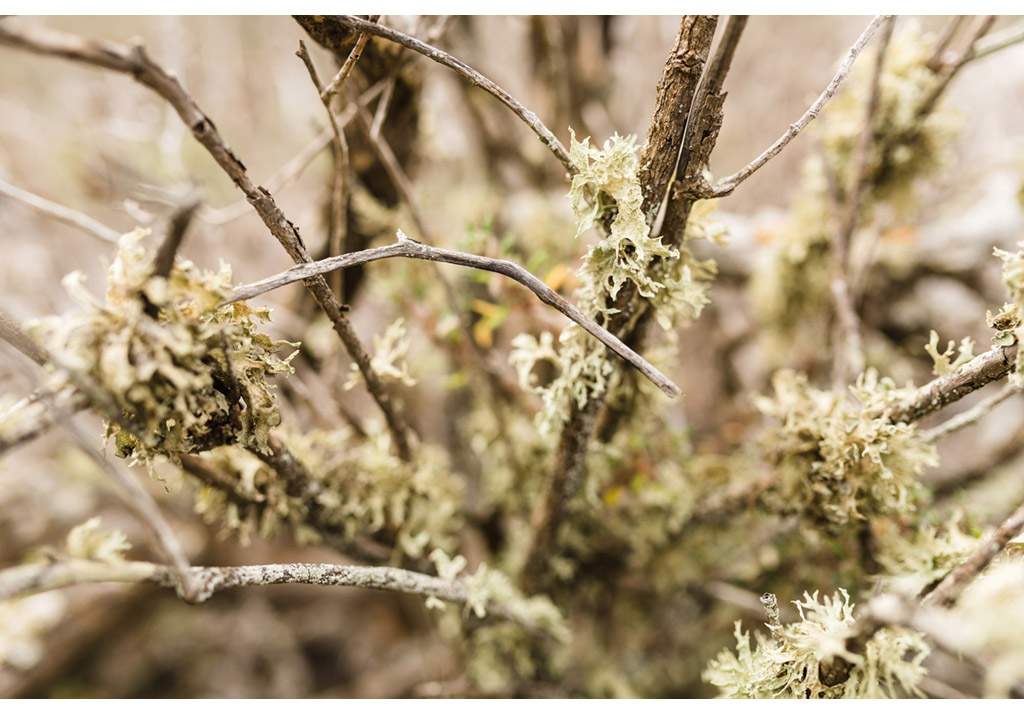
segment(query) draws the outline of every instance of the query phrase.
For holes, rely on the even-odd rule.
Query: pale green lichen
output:
[[[749,633],[743,632],[739,621],[735,623],[736,653],[724,649],[707,667],[702,678],[720,688],[722,697],[739,698],[878,698],[903,696],[907,694],[924,696],[916,686],[925,672],[922,662],[930,650],[921,634],[899,627],[883,627],[867,642],[862,653],[849,652],[847,639],[855,632],[854,608],[845,589],[831,597],[825,596],[819,604],[817,592],[795,602],[801,619],[794,624],[771,626],[772,638],[758,637],[759,642],[752,649]],[[845,680],[829,684],[821,680],[822,664],[829,665],[836,657],[852,665]]]
[[[383,380],[399,382],[407,386],[413,386],[418,382],[409,374],[406,359],[411,341],[406,337],[406,328],[403,318],[398,318],[388,326],[382,335],[374,335],[374,353],[371,359],[371,367]],[[347,391],[364,380],[356,364],[352,362],[349,376],[344,386]]]
[[[177,258],[168,278],[153,277],[154,254],[141,245],[145,230],[123,235],[116,258],[108,272],[106,302],[100,305],[81,285],[81,276],[73,273],[63,281],[70,294],[85,306],[86,310],[38,321],[31,329],[71,381],[85,379],[97,386],[122,414],[120,422],[132,425],[128,431],[112,420],[107,432],[115,437],[119,454],[150,461],[158,454],[174,460],[178,454],[201,452],[225,444],[238,444],[257,451],[266,451],[270,428],[281,423],[269,378],[290,371],[289,360],[276,357],[276,352],[289,343],[273,340],[258,330],[259,323],[269,321],[269,310],[252,308],[241,302],[222,304],[232,291],[230,267],[223,265],[219,273],[200,272],[188,261]]]
[[[933,329],[930,333],[929,341],[924,347],[933,361],[933,374],[937,376],[944,376],[973,359],[975,355],[973,351],[974,343],[970,337],[964,337],[957,349],[955,341],[950,341],[942,353],[938,353],[938,334]]]
[[[884,591],[892,592],[909,597],[917,597],[948,574],[978,547],[978,538],[962,530],[963,513],[957,512],[940,528],[926,524],[915,527],[908,537],[904,537],[894,529],[884,530],[877,535],[878,550],[875,558],[886,574],[878,576],[876,580]]]
[[[1019,343],[1024,336],[1024,329],[1021,318],[1020,305],[1024,305],[1024,249],[1012,253],[995,248],[993,253],[1003,261],[1003,281],[1013,302],[1004,306],[1002,312],[994,318],[989,314],[989,322],[1000,331],[992,341],[998,345],[1010,345],[1015,341]],[[1024,385],[1024,349],[1018,352],[1015,368],[1010,377],[1011,382],[1019,386]],[[1024,241],[1018,245],[1024,248]]]
[[[605,234],[590,247],[576,276],[580,285],[575,296],[580,308],[605,325],[620,311],[613,305],[624,285],[632,285],[649,306],[661,328],[666,329],[696,318],[708,301],[706,291],[716,271],[713,261],[697,261],[685,243],[692,237],[721,240],[725,229],[709,218],[714,202],[700,202],[690,214],[685,237],[678,248],[666,245],[660,237],[652,237],[642,210],[643,197],[638,177],[639,166],[634,137],[612,137],[601,150],[591,147],[587,138],[579,142],[572,133],[569,156],[576,170],[569,195],[577,221],[577,237],[598,224]],[[566,422],[573,407],[580,409],[592,398],[605,393],[613,369],[606,349],[574,323],[559,335],[557,350],[549,333],[539,339],[523,334],[514,340],[510,359],[516,367],[523,387],[541,394],[544,406],[538,417],[538,426],[544,434],[554,432]],[[546,361],[555,365],[558,374],[549,384],[537,386],[530,379],[535,364]]]
[[[965,623],[957,638],[964,650],[985,662],[983,692],[986,697],[1004,698],[1014,696],[1014,688],[1019,686],[1024,668],[1024,640],[1020,637],[1024,629],[1024,609],[1021,605],[1021,594],[1024,590],[1024,563],[1018,558],[1005,558],[994,564],[963,592],[952,612],[959,622]]]
[[[315,481],[312,505],[289,493],[280,476],[255,456],[237,448],[222,448],[203,456],[210,464],[229,477],[241,499],[205,485],[197,495],[197,508],[208,521],[220,521],[245,539],[254,534],[269,538],[286,526],[300,542],[317,541],[320,536],[308,524],[309,508],[317,508],[317,526],[348,538],[370,536],[387,543],[393,543],[397,553],[419,559],[433,548],[454,549],[462,522],[460,514],[462,486],[459,477],[451,472],[445,452],[433,445],[420,445],[415,462],[405,462],[393,454],[387,430],[381,429],[368,439],[357,439],[347,430],[324,431],[314,430],[298,434],[282,432],[281,439]]]
[[[874,369],[862,374],[851,389],[855,404],[834,393],[813,388],[804,376],[787,370],[777,374],[773,380],[774,398],[759,397],[754,401],[760,411],[783,422],[765,440],[763,448],[768,459],[777,466],[779,477],[777,508],[783,511],[802,513],[815,521],[839,525],[876,514],[912,512],[919,485],[918,478],[925,468],[937,464],[935,449],[916,434],[914,425],[890,422],[887,411],[906,395],[888,379],[879,379]]]
[[[66,540],[66,551],[73,557],[106,562],[120,562],[124,561],[123,553],[132,548],[124,533],[118,530],[103,530],[101,517],[94,517],[83,523],[73,528],[69,533]]]

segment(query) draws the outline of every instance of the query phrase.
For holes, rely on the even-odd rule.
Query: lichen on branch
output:
[[[290,357],[280,358],[277,353],[290,342],[276,341],[259,331],[260,324],[270,320],[269,310],[252,308],[243,303],[220,306],[232,290],[230,267],[223,264],[218,274],[199,270],[189,261],[177,258],[168,278],[154,276],[154,254],[143,247],[144,230],[123,235],[115,260],[109,267],[105,302],[100,303],[83,287],[81,273],[72,273],[63,280],[67,290],[85,309],[36,321],[30,329],[52,357],[58,370],[74,383],[77,377],[90,380],[120,412],[121,419],[108,421],[108,435],[115,438],[119,455],[150,462],[157,454],[175,460],[178,455],[203,451],[233,443],[258,452],[267,452],[270,429],[281,422],[270,378],[291,372]]]
[[[924,696],[916,686],[925,672],[922,662],[931,650],[921,634],[899,627],[882,627],[867,641],[862,654],[848,649],[849,638],[855,631],[854,607],[844,589],[830,597],[826,596],[819,603],[817,591],[812,595],[805,593],[803,601],[794,601],[800,616],[800,621],[786,625],[769,625],[773,635],[770,640],[758,634],[758,643],[752,649],[749,633],[743,632],[739,621],[735,624],[736,653],[726,649],[710,662],[703,675],[705,680],[720,688],[722,697],[739,698],[895,698],[908,694]],[[841,668],[846,678],[833,682],[831,664],[837,658],[852,666]]]
[[[755,404],[761,412],[782,422],[764,442],[765,455],[778,469],[778,500],[772,503],[778,510],[803,514],[816,522],[841,526],[853,519],[863,520],[876,514],[912,512],[919,487],[918,478],[925,468],[938,464],[934,448],[916,433],[914,425],[890,421],[888,412],[909,391],[897,389],[891,379],[882,378],[872,369],[861,375],[851,390],[856,404],[832,392],[812,388],[805,376],[788,370],[777,373],[773,381],[774,397],[757,397]]]

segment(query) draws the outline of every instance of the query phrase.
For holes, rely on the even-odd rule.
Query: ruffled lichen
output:
[[[111,418],[107,432],[116,439],[119,454],[150,461],[158,454],[173,459],[182,454],[205,451],[224,444],[237,444],[256,451],[266,451],[270,429],[281,422],[269,377],[291,371],[288,358],[282,359],[275,354],[288,343],[274,340],[257,330],[260,323],[269,320],[269,310],[252,308],[241,302],[222,304],[232,291],[230,267],[223,265],[219,273],[200,272],[191,262],[178,258],[167,278],[154,275],[154,254],[143,247],[144,230],[123,235],[116,258],[109,270],[105,304],[100,304],[81,286],[81,274],[71,273],[63,283],[85,310],[38,321],[31,329],[72,383],[82,387],[84,382],[102,391],[102,398],[119,411],[118,419]]]
[[[678,248],[666,245],[661,237],[652,237],[642,210],[642,193],[638,177],[639,163],[633,137],[613,137],[600,149],[589,146],[589,137],[581,142],[571,135],[570,158],[576,170],[569,195],[577,221],[577,237],[595,225],[602,227],[603,236],[590,247],[576,276],[580,286],[575,295],[579,307],[605,325],[620,311],[614,304],[624,286],[631,285],[654,312],[655,319],[664,330],[698,317],[707,300],[706,290],[716,271],[713,261],[698,261],[686,245],[686,238],[701,237],[720,241],[725,229],[709,219],[712,202],[701,202],[691,214],[684,240]],[[540,340],[528,334],[516,337],[510,359],[517,369],[522,387],[541,394],[544,406],[537,422],[544,433],[554,432],[567,421],[571,405],[581,409],[591,397],[605,393],[612,367],[607,351],[575,323],[560,333],[557,348],[550,333],[542,334]],[[555,365],[558,376],[547,385],[535,385],[531,378],[533,367],[544,360]]]
[[[1013,302],[1005,305],[999,315],[995,317],[989,316],[989,323],[999,331],[993,339],[996,345],[1009,345],[1015,341],[1019,343],[1024,336],[1024,328],[1020,306],[1024,304],[1024,249],[1013,253],[994,248],[994,254],[1003,261],[1003,281]],[[1019,386],[1024,385],[1024,351],[1018,351],[1016,366],[1010,378],[1013,383]],[[1024,247],[1024,241],[1019,246]]]
[[[819,604],[817,592],[795,603],[799,612],[800,621],[786,625],[768,625],[773,637],[765,638],[758,633],[758,643],[752,648],[749,633],[743,632],[739,621],[735,623],[736,652],[725,649],[707,666],[702,678],[720,688],[723,698],[892,698],[910,694],[923,696],[916,686],[925,671],[922,662],[931,650],[920,634],[900,627],[882,627],[866,643],[862,652],[850,652],[850,643],[855,631],[854,608],[845,589],[831,597],[825,596]],[[830,676],[835,660],[841,660],[851,666],[841,668],[842,676]]]
[[[941,528],[927,524],[917,525],[906,538],[894,528],[883,530],[877,535],[878,550],[875,558],[885,573],[875,578],[883,590],[910,597],[917,597],[943,578],[978,547],[978,540],[975,535],[965,532],[963,527],[964,514],[957,512]]]
[[[860,376],[851,390],[856,404],[832,392],[819,390],[811,386],[803,375],[788,371],[779,372],[773,380],[774,398],[758,397],[755,404],[760,411],[781,421],[781,425],[770,433],[763,446],[767,458],[776,465],[778,473],[778,509],[803,514],[816,521],[837,525],[879,514],[908,512],[913,510],[919,474],[938,462],[934,448],[916,434],[914,425],[890,422],[888,411],[906,394],[887,379],[880,379],[873,369]]]
[[[314,430],[298,434],[283,433],[281,438],[314,481],[306,498],[289,493],[286,482],[270,466],[246,451],[235,448],[218,449],[203,457],[231,480],[233,491],[204,486],[198,494],[197,507],[209,521],[219,520],[246,539],[254,534],[269,538],[283,528],[289,529],[299,541],[317,541],[324,530],[345,538],[366,536],[396,547],[396,553],[415,558],[423,557],[431,548],[454,549],[460,525],[461,481],[451,472],[443,450],[422,444],[413,463],[403,461],[393,454],[386,430],[368,439],[358,439],[346,430],[325,431]]]

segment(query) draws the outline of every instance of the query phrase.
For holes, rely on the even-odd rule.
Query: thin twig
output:
[[[200,203],[200,194],[196,191],[184,199],[180,208],[174,212],[169,225],[167,234],[159,247],[154,261],[153,276],[164,278],[169,276],[173,267],[175,257],[182,243],[189,225]]]
[[[197,586],[195,597],[189,602],[202,603],[219,591],[241,587],[294,583],[327,586],[344,586],[411,594],[426,598],[434,598],[459,605],[469,605],[471,596],[464,583],[457,579],[445,579],[398,568],[350,565],[294,563],[225,567],[190,567],[188,573]],[[80,583],[95,582],[149,583],[164,587],[175,587],[174,571],[167,566],[143,561],[100,561],[80,559],[63,559],[55,562],[23,565],[0,571],[0,601],[30,593],[57,589]],[[488,616],[512,621],[530,630],[549,631],[547,624],[519,610],[513,611],[501,603],[489,602],[486,607]]]
[[[989,413],[992,408],[1022,390],[1017,384],[1008,383],[998,392],[983,400],[970,409],[949,419],[941,424],[931,429],[921,432],[921,436],[928,442],[933,443],[942,438],[976,422]]]
[[[18,201],[32,209],[36,212],[77,228],[107,243],[117,244],[121,234],[117,231],[78,211],[48,200],[10,184],[0,179],[0,194]]]
[[[880,15],[875,17],[850,49],[846,58],[835,75],[826,88],[799,120],[790,126],[777,141],[746,166],[710,187],[705,197],[720,197],[729,195],[745,180],[785,148],[810,122],[814,120],[847,78],[854,63],[863,48],[877,30],[892,17],[887,15]]]
[[[975,43],[973,51],[966,61],[970,62],[981,58],[1005,48],[1024,41],[1024,24],[1019,24],[987,36]]]
[[[360,58],[363,50],[370,37],[366,32],[360,32],[354,47],[337,73],[328,85],[320,91],[320,97],[328,108],[332,97],[340,91],[345,81]],[[380,16],[374,15],[370,17],[369,22],[376,23]]]
[[[340,23],[359,31],[375,35],[406,47],[456,71],[471,82],[474,86],[478,86],[494,96],[511,110],[530,127],[559,160],[570,174],[577,173],[564,147],[555,136],[536,116],[505,90],[465,63],[449,54],[428,44],[390,28],[349,15],[329,16]]]
[[[1019,535],[1024,528],[1024,504],[1021,504],[973,554],[949,573],[922,601],[923,606],[950,607],[963,591],[1005,547],[1010,540]]]
[[[0,338],[8,343],[38,365],[42,366],[46,364],[47,356],[45,351],[41,348],[23,331],[19,325],[4,312],[0,310]]]
[[[955,16],[947,24],[936,44],[932,56],[925,65],[934,72],[938,72],[944,63],[944,55],[952,39],[961,25],[966,16]]]
[[[890,21],[881,32],[876,60],[870,82],[869,96],[865,109],[862,129],[852,154],[847,184],[840,199],[836,229],[833,233],[831,290],[837,319],[833,333],[833,388],[838,394],[865,367],[859,320],[849,286],[849,260],[850,245],[869,183],[868,166],[873,141],[875,117],[880,101],[882,72],[887,48],[896,22]]]
[[[297,229],[277,205],[269,191],[251,181],[244,166],[227,145],[211,121],[177,80],[149,58],[141,45],[128,46],[97,40],[87,41],[75,35],[36,27],[14,29],[5,23],[0,23],[0,43],[33,52],[60,57],[127,74],[168,101],[197,139],[245,195],[267,227],[296,263],[311,262],[311,257]],[[345,310],[321,275],[307,280],[306,285],[331,321],[335,331],[362,374],[368,390],[382,411],[399,455],[405,462],[412,459],[411,431],[381,378],[372,368],[369,355],[345,315]]]
[[[343,254],[346,242],[348,217],[347,213],[350,178],[350,158],[347,140],[335,117],[331,107],[331,96],[323,90],[315,67],[304,42],[299,40],[299,49],[296,53],[304,63],[326,111],[333,133],[334,166],[335,170],[331,192],[331,224],[328,239],[328,252],[332,255]],[[333,287],[339,298],[343,295],[342,273],[340,271],[333,275]],[[349,58],[358,58],[357,50],[361,51],[364,41],[355,48]],[[359,102],[353,102],[358,116]],[[369,38],[365,35],[361,35],[362,41]],[[346,60],[346,65],[351,66]]]
[[[919,106],[916,115],[919,122],[930,114],[953,78],[959,71],[973,56],[975,44],[988,32],[997,17],[991,15],[982,17],[976,20],[968,41],[960,55],[942,66],[936,82]]]
[[[271,192],[275,193],[288,185],[326,148],[331,144],[334,129],[326,128],[318,134],[297,154],[268,178],[265,184]],[[222,225],[242,217],[252,208],[250,203],[244,199],[219,209],[204,209],[200,215],[203,220],[214,225]],[[366,106],[384,91],[385,83],[381,80],[360,95],[358,102],[358,106]],[[343,129],[355,117],[357,107],[351,104],[335,117],[340,129]]]
[[[339,269],[383,259],[400,257],[448,263],[502,274],[527,287],[545,303],[556,309],[577,324],[634,367],[670,397],[681,396],[681,389],[643,358],[528,271],[512,261],[481,256],[431,246],[411,240],[399,231],[399,241],[387,246],[359,251],[314,262],[301,264],[281,273],[237,288],[226,302],[246,300],[282,286]]]
[[[171,582],[175,587],[180,597],[189,602],[199,602],[200,584],[193,575],[183,547],[153,498],[122,465],[109,461],[69,418],[62,425],[80,450],[96,463],[126,495],[128,504],[155,538],[159,548],[170,563]]]

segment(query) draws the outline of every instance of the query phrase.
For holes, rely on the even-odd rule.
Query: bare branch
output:
[[[176,79],[148,57],[141,45],[129,46],[100,41],[87,41],[75,35],[38,28],[13,29],[5,23],[0,23],[0,43],[42,54],[61,57],[127,74],[168,101],[196,138],[246,196],[272,234],[296,263],[311,262],[311,257],[297,229],[278,207],[269,191],[252,183],[243,164],[225,143],[215,126]],[[333,327],[363,376],[368,390],[384,414],[400,457],[408,462],[412,457],[410,429],[383,382],[373,369],[367,352],[344,313],[345,309],[321,276],[314,276],[306,284],[332,323]]]
[[[337,73],[328,85],[320,91],[320,97],[328,108],[331,98],[339,92],[348,76],[360,58],[363,50],[369,39],[369,35],[361,31],[354,47]],[[380,16],[374,15],[370,17],[369,22],[376,23]]]
[[[975,43],[973,51],[967,61],[973,61],[1018,43],[1024,41],[1024,24],[1018,24],[988,36]]]
[[[1022,504],[981,545],[976,552],[955,568],[921,601],[923,606],[950,607],[963,591],[1005,547],[1010,540],[1019,535],[1024,528],[1024,504]]]
[[[935,46],[932,56],[926,64],[928,68],[935,72],[940,70],[944,62],[943,57],[950,43],[966,16],[954,16],[947,24]]]
[[[284,285],[342,268],[388,258],[401,257],[448,263],[502,274],[527,287],[543,301],[575,322],[639,371],[670,397],[681,396],[681,390],[673,382],[607,330],[595,322],[536,277],[512,261],[485,257],[431,246],[411,240],[399,231],[399,240],[394,244],[333,257],[320,261],[298,265],[284,272],[238,288],[231,295],[228,302],[246,300]]]
[[[526,123],[559,160],[571,175],[576,172],[564,147],[555,136],[536,116],[505,90],[460,60],[447,53],[421,41],[390,28],[349,15],[330,16],[333,20],[359,31],[375,35],[408,48],[454,70],[470,81],[474,86],[478,86],[494,96]]]
[[[994,381],[1001,379],[1013,370],[1018,352],[1018,344],[1007,346],[999,346],[993,348],[953,371],[917,389],[915,393],[896,406],[890,413],[890,420],[895,423],[901,422],[912,423],[954,402]]]
[[[341,254],[346,241],[348,217],[347,213],[350,178],[350,157],[348,144],[345,136],[337,121],[331,108],[331,95],[324,92],[315,67],[304,42],[300,40],[297,55],[303,61],[324,106],[333,132],[334,170],[333,184],[331,192],[331,222],[328,240],[328,250],[330,254]],[[361,41],[349,56],[353,63],[345,62],[350,69],[359,55],[368,36],[360,35]],[[342,273],[339,271],[332,282],[335,292],[340,298],[343,294]],[[359,106],[357,101],[353,104],[358,113]]]
[[[746,166],[710,187],[705,197],[720,197],[729,195],[743,182],[775,156],[803,130],[809,123],[813,121],[847,78],[853,65],[863,48],[873,35],[883,24],[891,20],[891,16],[879,15],[874,18],[848,52],[846,58],[829,84],[821,94],[798,121],[790,126],[777,141]]]
[[[350,565],[293,563],[223,567],[190,567],[188,573],[198,589],[192,602],[202,603],[219,591],[241,587],[294,583],[327,586],[342,586],[410,594],[465,606],[470,603],[470,594],[462,581],[445,579],[398,568]],[[31,593],[57,589],[81,583],[94,582],[149,583],[164,587],[175,587],[175,576],[172,569],[166,566],[144,561],[99,561],[80,559],[67,559],[49,563],[21,565],[0,571],[0,601]],[[548,631],[547,625],[518,610],[514,611],[499,602],[491,602],[486,605],[488,616],[511,621],[531,630]]]
[[[833,191],[836,207],[836,217],[831,255],[832,269],[831,291],[837,320],[833,331],[833,389],[839,393],[858,374],[863,371],[864,359],[859,320],[849,285],[849,258],[850,245],[860,214],[864,196],[869,184],[868,164],[874,133],[875,115],[879,106],[882,70],[895,22],[889,22],[882,31],[865,111],[863,126],[853,152],[847,184],[841,196]],[[826,166],[826,174],[831,172]]]
[[[971,58],[976,44],[990,29],[996,18],[992,15],[981,17],[976,20],[969,39],[965,48],[958,57],[949,62],[944,64],[938,74],[938,80],[924,100],[920,104],[916,115],[919,120],[930,114],[953,78],[959,71]]]
[[[80,212],[48,200],[0,180],[0,194],[18,201],[41,214],[77,228],[107,243],[117,244],[121,234],[117,231]]]
[[[326,128],[318,134],[297,154],[268,178],[265,184],[271,192],[275,193],[289,184],[330,144],[333,136],[333,128]],[[242,217],[252,208],[249,202],[244,199],[233,204],[217,209],[204,208],[200,215],[203,220],[214,225],[222,225]],[[358,100],[358,106],[366,106],[385,90],[386,82],[380,81],[361,94]],[[335,117],[339,128],[343,129],[355,116],[357,108],[353,102]]]
[[[970,409],[949,419],[938,426],[921,433],[922,437],[926,440],[933,443],[941,438],[968,426],[976,422],[989,413],[992,408],[1021,391],[1021,387],[1015,384],[1008,383],[998,392],[983,400]]]
[[[643,209],[649,225],[653,225],[655,216],[664,200],[677,166],[690,113],[707,57],[710,41],[714,34],[717,23],[715,16],[684,16],[658,84],[654,114],[649,128],[640,162],[639,181],[644,196]]]
[[[169,276],[173,267],[175,256],[179,249],[192,218],[200,204],[200,196],[197,190],[185,198],[180,208],[174,212],[166,235],[158,250],[154,261],[153,276],[165,278]]]

